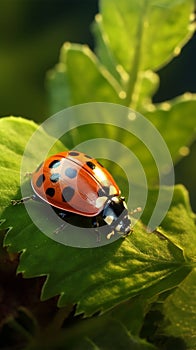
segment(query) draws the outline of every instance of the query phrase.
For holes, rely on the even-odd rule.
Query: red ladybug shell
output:
[[[109,197],[119,196],[120,192],[119,188],[110,174],[98,161],[83,153],[75,151],[71,151],[67,152],[62,152],[52,156],[42,163],[33,174],[31,184],[35,194],[43,200],[55,207],[62,210],[90,217],[98,215],[103,209],[105,203]]]

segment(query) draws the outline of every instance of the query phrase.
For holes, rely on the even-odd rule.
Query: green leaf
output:
[[[123,85],[126,81],[127,75],[125,71],[118,70],[120,67],[116,64],[118,63],[113,56],[112,52],[109,47],[108,45],[107,38],[103,29],[102,23],[102,19],[99,13],[95,18],[95,20],[92,27],[94,36],[95,36],[96,42],[95,52],[100,61],[107,69],[118,82]]]
[[[100,248],[82,249],[67,247],[51,240],[38,230],[27,214],[23,205],[15,207],[9,206],[2,212],[2,217],[7,219],[6,225],[14,228],[8,232],[4,243],[9,246],[9,250],[13,252],[22,252],[18,272],[23,272],[25,277],[48,275],[42,293],[42,300],[60,294],[59,307],[73,303],[78,303],[78,312],[85,311],[88,315],[99,309],[105,310],[132,296],[147,292],[154,295],[175,286],[188,274],[190,268],[184,258],[182,249],[166,239],[162,240],[156,235],[147,233],[139,223],[135,228],[134,233],[124,240],[119,240],[109,245]],[[13,149],[12,157],[8,158],[7,153],[3,152],[1,160],[3,164],[6,160],[6,168],[11,180],[7,181],[7,176],[1,178],[1,187],[4,186],[4,192],[2,193],[1,204],[8,205],[10,200],[14,198],[19,189],[19,165],[23,150],[18,146],[23,138],[23,146],[27,140],[24,135],[29,135],[36,126],[30,122],[24,122],[28,131],[20,137],[23,120],[15,118],[6,118],[1,120],[1,124],[7,132],[8,127],[13,140],[5,141],[8,149]],[[182,226],[176,222],[175,230],[181,232]],[[15,173],[13,173],[13,160],[16,156],[18,161],[15,165]],[[39,215],[41,215],[39,203],[34,203],[38,208]]]
[[[81,320],[67,329],[63,329],[59,330],[55,333],[51,332],[51,328],[44,329],[39,338],[35,339],[28,348],[30,350],[37,350],[45,348],[49,349],[62,349],[66,347],[70,349],[87,349],[91,350],[106,349],[117,349],[152,350],[157,348],[143,339],[132,335],[121,321],[112,317],[110,313],[96,317]]]
[[[132,1],[122,0],[119,4],[119,0],[100,0],[100,8],[103,20],[103,28],[108,38],[109,45],[117,62],[122,65],[129,74],[134,75],[136,70],[158,69],[172,58],[176,53],[180,51],[180,47],[190,38],[194,30],[194,26],[189,26],[190,20],[190,14],[194,9],[194,1],[190,0],[178,0],[174,1],[164,0],[160,1],[148,0]]]
[[[1,175],[2,173],[0,186],[1,190],[0,203],[0,215],[6,207],[10,205],[10,201],[15,197],[19,190],[20,178],[20,168],[22,159],[25,148],[26,145],[32,135],[37,129],[37,124],[32,121],[27,120],[23,118],[17,117],[9,117],[5,118],[0,118],[0,148],[1,156],[0,165]],[[44,132],[40,132],[39,139],[41,141],[37,143],[28,155],[29,163],[30,168],[25,170],[29,171],[33,171],[32,162],[34,162],[35,168],[40,162],[40,155],[42,154],[42,150],[39,145],[44,141],[46,148],[48,143],[53,139]],[[51,149],[51,154],[56,153],[62,146],[61,150],[64,150],[66,148],[59,142]],[[25,178],[25,174],[21,174]]]
[[[25,145],[27,141],[30,137],[37,127],[35,123],[21,118],[9,117],[11,118],[1,118],[0,123],[0,141],[1,139],[0,147],[0,151],[2,155],[0,164],[1,174],[1,190],[0,205],[1,213],[10,203],[10,197],[14,196],[18,190],[19,184],[19,173],[21,158],[24,151]],[[24,137],[20,136],[24,134]]]
[[[50,111],[52,114],[60,110],[62,110],[66,107],[71,105],[72,104],[71,93],[71,88],[69,85],[67,74],[65,73],[65,69],[64,64],[59,63],[54,69],[48,72],[47,77],[47,83],[49,99],[49,103]]]
[[[65,43],[61,51],[60,61],[54,70],[49,73],[49,89],[52,99],[54,99],[54,105],[52,100],[53,112],[69,106],[86,102],[107,101],[115,103],[120,103],[122,99],[121,97],[121,87],[113,77],[99,62],[91,50],[86,46],[84,46],[75,44]],[[62,90],[57,99],[56,97],[60,89]]]
[[[105,314],[121,322],[126,328],[131,335],[136,337],[140,337],[141,331],[142,328],[144,323],[144,319],[147,313],[151,306],[152,300],[145,298],[145,295],[139,295],[137,296],[132,298],[122,303],[121,303],[111,310]],[[157,296],[154,297],[157,298]]]
[[[144,114],[145,113],[147,109],[153,106],[152,101],[152,97],[157,90],[159,85],[159,78],[157,74],[150,70],[143,71],[145,72],[139,71],[137,80],[135,84],[134,93],[132,97],[131,107],[136,110],[140,111],[141,114],[144,110]]]
[[[129,80],[129,75],[123,66],[119,64],[119,61],[115,58],[114,54],[111,50],[109,40],[107,36],[107,32],[104,31],[102,17],[99,13],[95,18],[93,26],[93,32],[95,36],[95,40],[96,44],[95,51],[100,61],[107,69],[119,83],[122,87],[122,89],[126,91],[127,87],[127,83]],[[138,72],[138,76],[135,85],[134,94],[132,97],[132,101],[131,106],[135,109],[141,110],[142,107],[151,102],[151,97],[157,89],[159,83],[159,79],[157,74],[150,70]],[[122,101],[123,105],[125,103]],[[123,34],[123,31],[120,33]]]
[[[195,102],[195,95],[187,94],[170,101],[157,105],[152,104],[152,97],[157,89],[159,82],[157,74],[151,70],[166,63],[183,45],[193,33],[193,25],[188,30],[188,24],[193,8],[193,0],[178,0],[171,2],[167,0],[157,1],[131,1],[123,0],[120,5],[116,0],[103,1],[99,2],[101,13],[97,15],[93,26],[95,37],[97,58],[88,47],[80,45],[67,43],[62,48],[59,64],[48,74],[48,88],[51,105],[51,111],[55,112],[71,105],[83,103],[101,101],[129,106],[141,113],[155,125],[163,138],[165,138],[174,162],[176,162],[188,152],[188,147],[194,138],[194,132],[195,122],[194,118]],[[158,175],[155,162],[148,149],[144,150],[143,145],[132,135],[109,128],[102,128],[102,134],[89,125],[81,134],[80,130],[70,135],[69,145],[74,145],[81,141],[81,136],[84,140],[86,135],[89,139],[89,131],[92,138],[105,136],[117,140],[127,146],[137,156],[145,170],[149,185],[157,183]],[[120,171],[114,168],[114,172],[120,177]],[[142,36],[138,38],[137,31],[142,32]],[[150,135],[148,139],[154,139]]]
[[[195,119],[196,99],[196,95],[187,93],[171,101],[167,101],[161,104],[156,105],[151,111],[145,112],[145,116],[152,122],[159,131],[167,144],[174,162],[177,162],[182,156],[186,155],[189,150],[187,147],[194,139],[196,134]]]
[[[158,229],[158,234],[162,235],[172,242],[176,246],[180,248],[183,252],[184,257],[188,264],[195,261],[196,251],[196,237],[195,214],[192,212],[189,201],[189,196],[187,190],[181,185],[176,185],[175,188],[174,195],[170,209]],[[151,211],[154,207],[156,203],[158,194],[158,190],[158,189],[149,190],[148,197],[148,201],[142,217],[143,221],[146,222],[151,214]]]
[[[147,233],[141,222],[135,226],[134,231],[128,238],[119,240],[108,245],[97,248],[83,249],[68,247],[54,241],[40,232],[28,215],[24,206],[14,206],[9,205],[11,199],[15,198],[17,192],[20,199],[19,188],[19,179],[20,161],[23,153],[22,149],[36,126],[30,122],[15,118],[4,118],[0,120],[1,139],[6,145],[1,144],[1,149],[5,148],[1,158],[1,168],[6,176],[1,176],[0,184],[3,189],[1,201],[1,212],[2,218],[7,220],[4,226],[13,228],[8,232],[4,243],[8,247],[10,252],[21,252],[20,261],[18,272],[22,272],[25,277],[47,276],[42,292],[42,300],[47,299],[59,294],[59,307],[70,304],[78,304],[77,312],[83,312],[91,314],[98,310],[104,311],[133,296],[144,294],[152,296],[177,286],[187,275],[191,271],[192,261],[192,254],[187,247],[190,243],[189,237],[193,229],[193,219],[185,204],[182,190],[178,189],[174,197],[173,203],[168,214],[169,222],[164,234],[166,238],[162,239],[159,234]],[[41,220],[43,215],[42,204],[34,202],[33,206],[39,214]],[[176,206],[184,211],[184,219],[179,223],[180,211],[173,215],[172,211]],[[175,238],[183,229],[185,245],[182,240],[179,245]],[[34,150],[29,156],[30,161],[33,162]],[[61,144],[56,144],[56,151],[61,149]],[[15,170],[13,173],[13,162],[16,158]],[[2,134],[8,134],[9,141]],[[21,130],[23,130],[23,136],[21,141]],[[6,156],[11,151],[10,157]],[[48,218],[44,223],[47,225]],[[44,139],[48,140],[45,134]],[[170,238],[166,239],[169,234]]]
[[[163,306],[165,317],[162,330],[166,335],[169,335],[174,337],[183,338],[183,339],[187,345],[186,349],[196,349],[196,312],[195,314],[196,306],[196,282],[196,269],[193,269],[192,271],[178,287],[166,300]]]
[[[179,54],[181,49],[194,33],[195,27],[194,23],[191,24],[191,15],[193,20],[194,0],[177,0],[173,1],[165,0],[158,1],[152,0],[129,1],[124,0],[120,3],[116,0],[100,0],[100,13],[96,15],[93,30],[95,37],[95,47],[96,57],[88,47],[67,43],[63,46],[59,64],[49,75],[48,88],[51,100],[52,113],[73,104],[95,101],[104,101],[120,103],[142,111],[142,107],[149,102],[158,85],[158,78],[152,71],[160,68],[175,56]],[[58,84],[65,91],[58,94],[59,89]]]

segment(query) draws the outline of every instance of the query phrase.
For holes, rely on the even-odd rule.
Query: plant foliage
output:
[[[5,320],[2,312],[3,336],[10,329],[16,332],[15,338],[18,343],[25,345],[27,349],[68,349],[172,349],[176,343],[183,349],[196,349],[195,292],[195,273],[196,239],[195,216],[191,210],[187,191],[182,185],[176,186],[171,206],[160,227],[153,233],[147,232],[145,224],[156,203],[157,191],[152,182],[149,191],[148,204],[141,221],[134,228],[134,232],[126,238],[98,248],[82,249],[64,246],[45,236],[30,219],[24,206],[10,206],[11,200],[20,197],[20,167],[25,147],[29,139],[38,126],[34,123],[23,118],[10,117],[0,119],[0,149],[1,153],[0,170],[0,185],[1,191],[0,204],[2,229],[2,238],[5,233],[4,245],[8,252],[1,248],[1,264],[7,273],[13,275],[9,270],[7,262],[14,263],[18,274],[28,278],[34,278],[39,287],[32,286],[37,296],[41,287],[41,303],[30,293],[31,302],[27,306],[19,297],[16,304],[17,313],[13,306],[8,307],[9,299],[5,303],[9,316]],[[158,77],[155,71],[164,65],[176,55],[191,36],[194,30],[194,23],[189,22],[195,3],[191,0],[148,0],[132,1],[100,0],[100,13],[96,16],[93,28],[96,43],[95,54],[87,46],[65,43],[62,48],[59,63],[48,75],[47,81],[52,113],[78,103],[102,101],[121,104],[138,110],[155,125],[166,141],[174,162],[182,156],[184,147],[189,145],[194,137],[196,97],[190,94],[180,96],[174,100],[159,104],[152,104],[152,97],[159,84]],[[142,154],[140,145],[129,140],[127,146],[134,149],[136,156],[140,154],[147,174],[151,179],[153,172],[152,162]],[[55,301],[53,306],[54,316],[48,316],[48,324],[43,324],[37,309],[47,305],[49,299]],[[69,142],[74,144],[87,137],[88,129],[70,136]],[[63,150],[70,145],[58,141],[50,152],[56,153]],[[28,155],[30,163],[36,161],[40,145]],[[118,141],[127,143],[125,135],[121,134]],[[35,210],[40,211],[40,203],[34,203]],[[43,131],[43,140],[51,137]],[[114,176],[118,177],[118,172],[114,169]],[[54,308],[57,299],[59,308]],[[12,295],[10,287],[7,295]],[[0,291],[5,294],[3,285]],[[64,331],[69,325],[69,332]],[[111,136],[116,135],[112,129]]]

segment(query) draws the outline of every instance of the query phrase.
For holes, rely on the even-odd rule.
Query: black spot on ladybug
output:
[[[60,174],[58,173],[54,173],[50,176],[50,180],[54,183],[58,182],[59,178],[60,178]]]
[[[70,178],[72,179],[72,178],[76,177],[77,173],[77,170],[76,170],[72,168],[67,168],[65,171],[65,175]]]
[[[88,167],[92,169],[92,170],[95,169],[96,165],[92,162],[91,161],[87,161],[86,163]]]
[[[78,156],[79,154],[79,152],[73,151],[69,152],[69,155],[74,156]]]
[[[99,192],[97,192],[99,197],[101,197],[105,195],[105,193],[102,188],[97,191]]]
[[[41,187],[43,183],[45,180],[45,175],[43,174],[41,174],[38,178],[36,182],[36,186],[39,187]]]
[[[43,161],[37,168],[35,172],[38,172],[42,166],[43,165]]]
[[[74,194],[74,192],[75,192],[73,188],[69,186],[68,186],[64,188],[62,192],[62,200],[65,202],[69,202],[72,198]]]
[[[109,187],[105,186],[104,186],[97,191],[99,192],[97,192],[99,197],[106,196],[110,195],[109,194]]]
[[[53,188],[47,188],[46,192],[46,196],[47,195],[51,197],[53,197],[55,193],[55,189]]]
[[[49,168],[57,168],[60,164],[60,160],[54,160],[49,164]]]

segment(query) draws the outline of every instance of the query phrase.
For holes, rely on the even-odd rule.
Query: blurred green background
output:
[[[47,98],[45,88],[45,75],[48,69],[52,68],[58,61],[59,51],[64,41],[87,43],[92,47],[93,41],[90,31],[90,24],[92,23],[94,15],[98,12],[97,1],[93,0],[86,0],[82,1],[76,0],[0,0],[0,115],[21,115],[39,122],[43,120],[48,116],[47,103]]]
[[[0,0],[0,116],[14,115],[18,115],[41,122],[51,115],[48,109],[47,93],[45,87],[45,78],[46,72],[58,62],[59,52],[63,42],[68,41],[88,44],[93,50],[93,38],[90,29],[90,27],[95,15],[98,11],[98,0]],[[160,88],[154,97],[154,102],[160,102],[174,97],[188,91],[192,92],[196,92],[196,71],[195,67],[196,57],[196,34],[183,49],[180,55],[158,72],[161,80]],[[189,155],[179,162],[176,166],[176,182],[184,184],[189,190],[193,209],[196,210],[196,200],[195,196],[196,188],[196,163],[195,159],[196,153],[196,142],[191,147]]]

